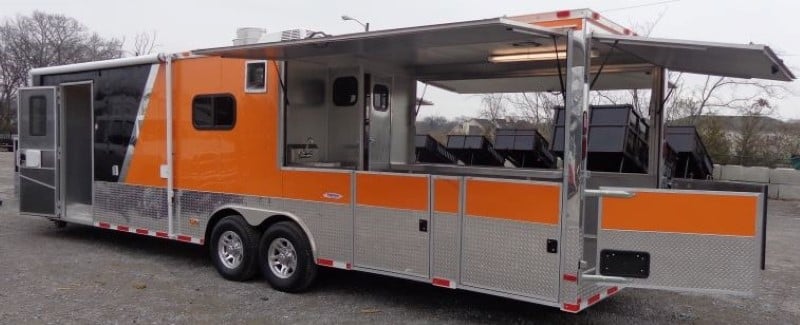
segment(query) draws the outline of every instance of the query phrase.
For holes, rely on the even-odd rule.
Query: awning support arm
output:
[[[599,78],[608,60],[613,54],[619,41],[615,40],[611,47],[611,49],[607,55],[605,57],[599,68],[592,81],[590,85],[590,90],[593,89],[595,84]]]
[[[562,98],[565,106],[566,108],[566,92],[565,87],[566,87],[562,71],[562,69],[559,56],[557,43],[556,36],[552,36],[553,40],[555,54],[559,79],[559,83],[561,90]]]
[[[278,74],[278,80],[282,90],[284,94],[284,102],[288,108],[289,104],[290,105],[288,96],[287,87],[282,78],[281,73],[282,72],[276,60],[271,60],[271,61],[275,66],[278,71],[277,76]]]

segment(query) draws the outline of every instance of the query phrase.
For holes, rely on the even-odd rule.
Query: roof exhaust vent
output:
[[[233,45],[242,45],[258,43],[262,37],[266,34],[267,30],[263,28],[251,27],[243,27],[236,30],[236,37],[233,41]]]

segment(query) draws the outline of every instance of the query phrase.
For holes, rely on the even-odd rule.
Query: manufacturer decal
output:
[[[332,192],[327,192],[323,194],[323,197],[329,199],[338,200],[342,198],[344,196],[340,194]]]

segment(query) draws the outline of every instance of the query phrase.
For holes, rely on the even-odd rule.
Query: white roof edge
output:
[[[499,17],[486,19],[417,26],[353,33],[339,35],[327,37],[314,38],[286,41],[271,42],[209,48],[197,49],[190,51],[194,55],[215,55],[221,51],[236,49],[256,49],[274,46],[291,46],[296,45],[311,44],[319,42],[334,42],[373,38],[425,31],[432,31],[453,28],[476,26],[491,24],[500,24],[507,25],[520,31],[534,33],[544,36],[552,35],[555,36],[566,36],[565,32],[545,27],[537,26],[512,20],[507,18]]]
[[[167,55],[161,53],[153,54],[141,56],[87,62],[72,64],[31,69],[29,73],[31,77],[36,76],[61,74],[93,70],[115,68],[133,65],[150,64],[161,62],[165,60]]]

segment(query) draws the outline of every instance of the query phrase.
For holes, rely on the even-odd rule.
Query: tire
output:
[[[285,221],[274,224],[265,231],[260,240],[258,264],[262,275],[273,288],[279,291],[295,293],[304,291],[310,286],[317,274],[317,266],[314,261],[311,246],[304,232],[294,223]],[[279,262],[274,265],[271,261]]]
[[[258,267],[257,261],[258,255],[258,242],[259,234],[256,229],[247,224],[240,215],[231,215],[223,218],[214,226],[209,243],[209,252],[213,263],[219,274],[226,279],[236,281],[245,281],[250,279],[256,274]]]

